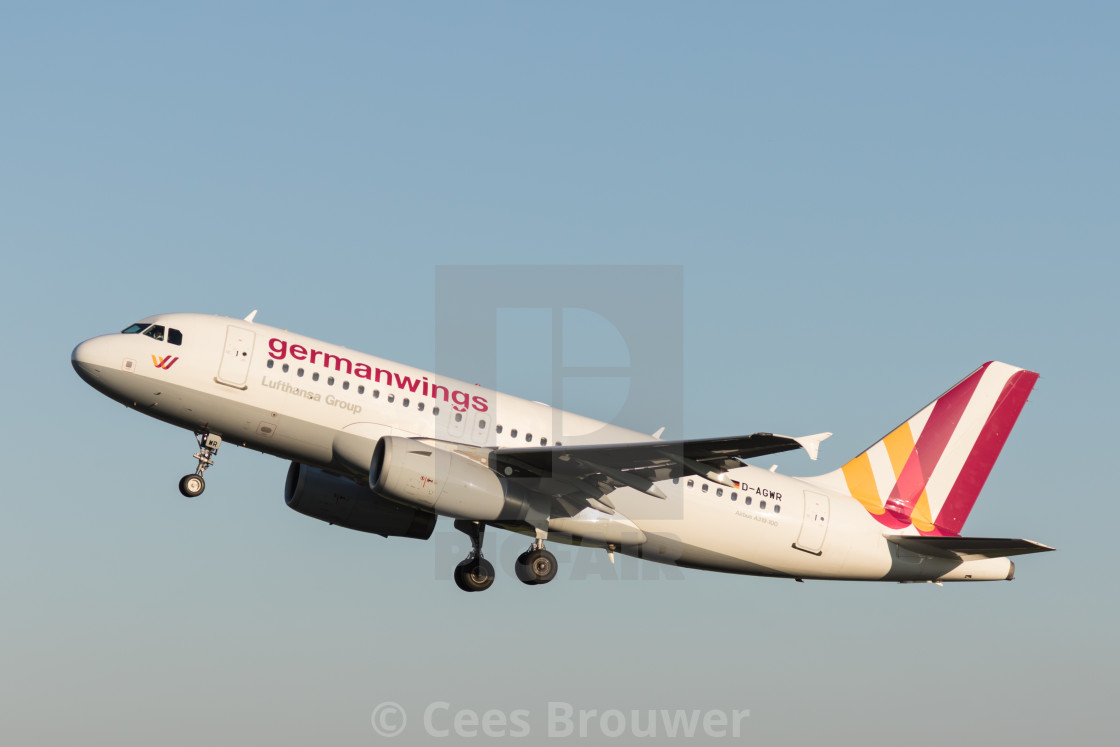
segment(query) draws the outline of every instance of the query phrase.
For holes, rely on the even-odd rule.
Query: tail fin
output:
[[[912,525],[923,535],[958,536],[1039,374],[997,362],[988,362],[843,467],[812,481],[852,495],[883,525],[897,530]]]

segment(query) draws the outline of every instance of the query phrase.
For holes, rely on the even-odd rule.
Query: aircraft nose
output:
[[[95,351],[96,345],[96,338],[92,338],[77,345],[73,350],[71,356],[72,366],[80,377],[88,383],[94,383],[100,374],[100,368],[97,363]]]

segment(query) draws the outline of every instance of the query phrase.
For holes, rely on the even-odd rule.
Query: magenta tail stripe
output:
[[[891,512],[908,521],[911,514],[942,454],[990,363],[987,363],[936,400],[932,411],[888,499],[887,506]]]
[[[955,535],[959,533],[972,508],[1038,377],[1037,373],[1023,370],[1013,375],[1002,391],[978,438],[934,523],[942,531]]]

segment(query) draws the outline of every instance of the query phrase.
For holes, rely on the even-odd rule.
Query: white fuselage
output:
[[[166,314],[143,319],[181,332],[180,344],[136,334],[98,336],[79,345],[73,353],[74,366],[85,380],[107,395],[150,416],[193,431],[219,433],[225,441],[360,479],[368,479],[372,453],[379,438],[390,435],[426,439],[458,451],[655,441],[650,436],[254,322],[199,314]],[[549,528],[549,538],[579,542],[588,527],[605,522],[629,522],[645,536],[644,544],[620,547],[620,551],[654,561],[727,572],[786,577],[879,580],[972,580],[1008,578],[1013,565],[1005,558],[977,559],[962,563],[910,555],[884,539],[885,530],[856,500],[810,479],[794,478],[749,465],[725,473],[741,487],[733,489],[694,475],[657,483],[667,501],[627,487],[609,493],[618,514],[611,517],[589,508],[574,519],[557,517]]]

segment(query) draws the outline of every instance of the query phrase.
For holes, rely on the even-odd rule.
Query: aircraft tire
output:
[[[464,591],[471,592],[483,591],[489,588],[493,583],[496,575],[493,565],[488,561],[481,558],[468,558],[458,564],[454,572],[454,579],[458,587]]]
[[[192,498],[201,494],[205,488],[205,483],[201,475],[192,473],[184,476],[179,482],[179,490],[184,497]]]
[[[555,556],[547,550],[541,549],[532,549],[520,555],[515,565],[515,571],[519,580],[528,585],[535,585],[547,583],[555,578],[558,566]]]

